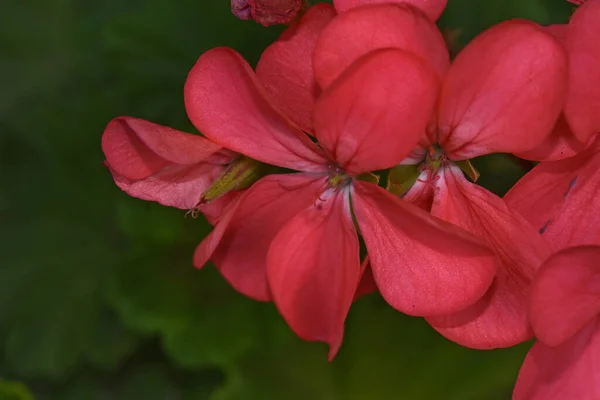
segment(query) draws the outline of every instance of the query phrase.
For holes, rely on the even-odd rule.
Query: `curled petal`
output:
[[[388,168],[398,164],[406,157],[424,134],[427,123],[433,109],[437,90],[437,80],[433,71],[425,61],[410,53],[396,49],[386,49],[369,53],[351,66],[330,86],[320,96],[315,107],[314,118],[315,129],[319,142],[336,162],[347,171],[351,173],[359,173]]]
[[[195,209],[206,190],[222,175],[226,168],[226,166],[203,163],[189,165],[168,165],[156,173],[144,179],[135,180],[129,179],[111,169],[115,184],[130,196],[144,200],[157,202],[160,204],[186,210]]]
[[[600,246],[586,246],[570,248],[557,253],[545,262],[536,275],[531,289],[530,312],[531,323],[538,339],[550,346],[558,346],[573,336],[584,326],[600,314]]]
[[[317,39],[322,30],[336,14],[332,6],[321,3],[310,8],[297,25],[290,26],[276,42],[272,44],[264,51],[256,68],[256,75],[280,110],[306,132],[313,132],[312,115],[315,99],[320,91],[314,77],[312,61],[312,57]]]
[[[528,151],[540,144],[551,132],[564,104],[567,80],[567,56],[560,42],[531,21],[511,20],[494,26],[478,36],[457,56],[449,71],[441,93],[438,116],[439,142],[452,159],[464,159],[490,153],[501,152],[518,153]]]
[[[220,151],[221,147],[202,137],[186,133],[164,126],[137,118],[124,116],[113,119],[104,130],[102,137],[102,149],[105,155],[108,166],[114,171],[125,178],[136,180],[146,178],[171,164],[194,164],[206,161],[210,161],[210,157]]]
[[[267,260],[268,276],[274,302],[289,325],[300,337],[306,340],[326,342],[330,346],[329,359],[333,358],[341,345],[345,319],[353,300],[362,273],[360,264],[358,239],[352,220],[347,192],[326,193],[327,199],[321,200],[300,213],[282,228],[271,244]]]
[[[459,226],[474,235],[497,254],[500,263],[497,275],[489,292],[477,303],[454,314],[428,318],[428,322],[440,333],[451,340],[468,347],[483,349],[511,346],[532,338],[527,312],[527,304],[529,289],[535,271],[551,253],[550,248],[536,230],[521,216],[509,209],[503,200],[485,189],[466,180],[457,165],[444,169],[439,180],[432,209],[432,215]]]
[[[539,164],[514,185],[512,189],[505,195],[505,199],[508,204],[527,219],[542,235],[555,251],[578,245],[600,245],[600,215],[597,211],[600,206],[600,176],[597,172],[600,168],[600,139],[594,145],[578,155],[569,159]]]
[[[334,0],[334,4],[338,12],[342,13],[356,7],[373,4],[389,3],[398,4],[409,4],[423,11],[432,21],[436,21],[440,17],[446,6],[448,0]]]
[[[588,324],[588,325],[574,337],[557,347],[550,347],[540,342],[535,343],[527,355],[519,373],[513,394],[512,400],[557,400],[574,399],[591,400],[600,398],[600,379],[598,379],[598,360],[600,356],[600,319]]]
[[[227,148],[246,155],[251,158],[270,164],[302,171],[320,171],[325,161],[314,144],[279,111],[272,106],[267,99],[267,94],[247,62],[236,52],[227,48],[215,48],[203,54],[189,73],[184,90],[185,103],[188,116],[194,124],[206,137]]]
[[[372,6],[357,8],[336,17],[331,22],[323,31],[317,42],[313,61],[316,78],[322,88],[327,87],[347,68],[360,57],[374,50],[388,48],[398,48],[415,54],[429,61],[441,79],[449,68],[449,54],[442,35],[433,22],[417,9],[409,5],[380,4]]]
[[[434,218],[424,211],[405,202],[379,187],[365,182],[356,181],[352,198],[353,210],[367,248],[375,281],[384,299],[394,308],[409,315],[422,316],[441,314],[460,310],[476,302],[489,288],[496,270],[496,259],[490,250],[474,241],[467,233],[456,227]]]
[[[561,115],[551,134],[543,142],[533,149],[526,152],[517,154],[517,156],[524,159],[540,161],[556,161],[574,156],[583,151],[588,146],[581,142],[574,136],[565,119],[564,114]]]
[[[598,39],[600,35],[600,1],[595,0],[587,2],[576,10],[569,24],[565,41],[569,59],[569,88],[565,108],[566,117],[574,133],[579,140],[586,143],[592,135],[600,132],[600,84],[600,49],[598,45]]]
[[[271,298],[266,275],[267,253],[272,240],[284,225],[298,213],[313,204],[325,182],[324,178],[300,174],[291,175],[270,175],[257,182],[247,190],[228,209],[227,213],[219,220],[211,234],[204,239],[197,248],[194,255],[194,266],[201,268],[210,259],[234,288],[245,295],[258,300],[265,301]]]

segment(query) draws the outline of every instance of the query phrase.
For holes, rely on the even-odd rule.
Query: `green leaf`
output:
[[[34,400],[33,396],[27,387],[21,383],[8,381],[0,379],[0,399],[5,400]]]
[[[103,289],[114,261],[114,252],[92,231],[78,223],[72,223],[48,217],[27,223],[14,221],[3,226],[0,232],[0,243],[14,243],[2,251],[0,257],[0,318],[5,360],[10,370],[27,377],[45,376],[55,378],[64,376],[82,360],[98,363],[111,368],[132,349],[133,341],[121,328],[105,307]]]
[[[266,309],[261,304],[245,298],[234,292],[217,272],[210,266],[198,272],[191,264],[192,249],[187,249],[190,256],[180,259],[148,254],[142,258],[133,260],[124,267],[114,283],[111,300],[124,322],[132,329],[148,334],[158,334],[161,338],[165,349],[175,362],[185,367],[230,366],[257,345],[257,340],[263,330],[269,330],[270,323],[277,317],[270,308]]]

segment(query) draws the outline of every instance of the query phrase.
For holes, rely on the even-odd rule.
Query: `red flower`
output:
[[[359,59],[319,96],[313,111],[313,124],[318,147],[273,105],[247,63],[235,51],[221,48],[204,53],[191,71],[185,86],[185,104],[192,121],[210,140],[260,161],[302,172],[295,174],[273,175],[263,178],[243,194],[196,250],[195,265],[201,268],[210,257],[234,288],[257,300],[273,299],[290,326],[304,339],[326,341],[330,346],[330,358],[336,353],[342,338],[344,320],[356,291],[362,273],[354,217],[366,245],[378,287],[385,299],[396,308],[410,315],[431,315],[459,310],[473,303],[487,290],[495,271],[495,262],[488,249],[475,243],[461,230],[437,220],[379,187],[356,179],[361,173],[392,167],[405,157],[419,140],[431,113],[437,92],[437,77],[425,61],[409,53],[395,49],[379,50]]]
[[[492,287],[479,302],[458,313],[427,318],[434,328],[447,337],[463,345],[478,348],[507,347],[528,339],[532,336],[528,324],[526,310],[527,288],[535,270],[550,253],[548,246],[532,226],[522,217],[508,208],[501,199],[484,189],[468,182],[453,162],[496,152],[521,152],[534,148],[548,135],[564,104],[567,75],[566,55],[559,42],[536,25],[525,21],[509,21],[498,25],[481,34],[459,54],[448,70],[448,54],[440,32],[416,10],[408,6],[381,5],[358,8],[336,17],[324,30],[317,42],[314,59],[317,81],[324,85],[341,73],[351,61],[374,49],[396,47],[406,49],[428,60],[444,81],[436,112],[429,129],[429,136],[402,164],[418,163],[427,158],[428,170],[406,198],[418,204],[433,203],[432,214],[466,229],[480,238],[484,244],[495,250],[500,260],[500,269]],[[432,144],[439,144],[440,149],[427,153]]]
[[[594,138],[600,130],[600,73],[600,47],[597,42],[600,35],[600,0],[589,0],[575,11],[568,25],[554,25],[548,28],[553,34],[561,40],[567,51],[569,59],[569,87],[564,112],[552,135],[538,147],[532,150],[518,154],[520,157],[534,160],[549,161],[558,160],[570,157],[580,152],[592,143]],[[583,4],[583,1],[573,3]]]
[[[241,19],[246,20],[252,19],[264,26],[280,24],[287,24],[293,20],[305,4],[305,0],[231,0],[231,8],[234,15]]]
[[[600,366],[598,362],[600,355],[600,247],[595,246],[569,248],[553,255],[538,271],[532,285],[530,303],[531,323],[538,339],[529,352],[520,371],[513,395],[513,400],[537,400],[596,399],[600,398]]]
[[[437,127],[430,136],[433,143],[438,143],[442,149],[439,168],[435,166],[436,156],[429,162],[434,164],[427,177],[435,188],[433,198],[432,215],[455,224],[474,234],[495,251],[500,261],[500,267],[491,288],[481,300],[468,308],[452,315],[428,317],[428,322],[446,337],[463,345],[482,349],[511,346],[531,338],[526,309],[528,287],[536,269],[550,255],[550,250],[537,231],[522,217],[512,210],[497,196],[482,188],[467,181],[458,167],[450,162],[498,152],[514,153],[535,147],[547,136],[562,107],[566,86],[566,57],[559,43],[535,24],[524,21],[507,21],[487,30],[472,41],[455,59],[444,81],[436,117]]]
[[[585,141],[591,140],[591,144],[586,150],[571,158],[553,162],[544,162],[536,166],[526,175],[506,194],[505,199],[509,205],[527,218],[553,247],[556,251],[573,246],[593,244],[600,245],[600,217],[597,211],[600,206],[600,138],[593,139],[600,129],[600,49],[595,41],[600,33],[598,22],[600,18],[600,0],[590,0],[578,9],[569,24],[569,28],[578,35],[579,41],[572,40],[573,45],[578,44],[575,58],[573,49],[570,54],[570,90],[565,114],[578,137]]]

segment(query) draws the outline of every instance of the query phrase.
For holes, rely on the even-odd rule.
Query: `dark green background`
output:
[[[99,138],[107,122],[116,115],[132,115],[193,132],[183,107],[182,88],[187,73],[201,53],[214,46],[232,46],[254,64],[262,51],[281,31],[281,27],[264,28],[252,22],[236,20],[230,13],[228,0],[104,0],[3,0],[0,23],[0,400],[29,399],[28,389],[38,399],[92,400],[225,399],[509,399],[512,386],[528,344],[506,350],[481,352],[465,349],[443,339],[419,319],[406,317],[390,309],[376,294],[366,297],[354,306],[347,321],[347,334],[339,356],[328,364],[325,345],[301,342],[289,330],[270,304],[255,303],[233,292],[211,267],[198,272],[191,266],[191,252],[210,228],[203,220],[186,219],[183,212],[130,198],[116,188],[102,162]],[[565,22],[573,9],[565,0],[451,0],[439,26],[459,32],[457,46],[461,46],[484,28],[509,17],[527,17],[542,23]],[[502,155],[475,161],[483,173],[480,183],[500,194],[523,173],[522,167]]]

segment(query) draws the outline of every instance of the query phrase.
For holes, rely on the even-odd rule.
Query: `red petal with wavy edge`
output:
[[[428,322],[439,332],[446,337],[464,346],[481,349],[486,349],[511,346],[530,339],[532,335],[527,316],[527,298],[531,281],[536,270],[550,254],[551,250],[536,230],[522,217],[508,208],[502,199],[483,188],[467,181],[458,166],[451,166],[441,170],[432,210],[432,215],[461,227],[475,236],[496,253],[500,262],[496,278],[488,293],[477,303],[457,313],[453,314],[428,318]]]
[[[303,211],[285,225],[272,242],[267,259],[268,277],[275,304],[289,325],[299,336],[305,340],[326,342],[330,346],[329,359],[333,358],[341,345],[345,319],[353,300],[362,273],[360,265],[358,238],[352,220],[347,190],[335,192],[331,190],[323,195],[328,197]]]
[[[323,31],[317,42],[313,60],[316,79],[323,88],[327,87],[360,57],[374,50],[386,48],[398,48],[415,54],[429,61],[441,79],[449,68],[449,55],[443,37],[434,23],[418,10],[408,5],[383,4],[374,6],[358,8],[342,14],[333,19]]]
[[[600,245],[600,215],[597,211],[600,206],[600,176],[597,172],[600,168],[600,139],[591,147],[574,157],[560,161],[543,163],[539,164],[514,185],[512,189],[505,195],[505,200],[509,206],[525,217],[531,224],[535,226],[555,251],[578,245]]]
[[[225,147],[266,163],[302,171],[320,171],[325,161],[315,145],[278,110],[273,107],[267,99],[267,94],[247,62],[236,52],[227,48],[215,48],[203,54],[189,73],[184,89],[185,105],[189,117],[196,127],[208,138]]]
[[[372,52],[362,58],[345,71],[339,79],[326,89],[315,105],[314,122],[317,138],[328,154],[343,168],[352,174],[388,168],[396,165],[405,158],[423,135],[434,106],[437,90],[437,80],[433,71],[423,60],[409,53],[396,49],[388,49]]]
[[[194,164],[209,160],[211,156],[220,151],[221,147],[202,137],[186,133],[164,126],[137,118],[124,116],[115,118],[109,122],[102,135],[102,149],[107,159],[108,166],[113,170],[124,177],[133,180],[146,178],[170,164]],[[229,160],[224,161],[230,161],[234,155],[229,154]]]
[[[476,37],[455,59],[449,71],[441,93],[438,116],[439,142],[452,159],[465,159],[490,153],[501,152],[516,153],[530,150],[540,144],[550,133],[559,116],[565,99],[567,79],[567,56],[561,44],[551,35],[547,33],[536,24],[528,21],[514,20],[498,24]]]
[[[457,311],[474,303],[488,290],[496,270],[496,259],[490,250],[475,242],[473,238],[461,229],[432,217],[424,211],[407,203],[381,188],[367,182],[355,181],[352,197],[353,210],[368,251],[375,280],[384,299],[394,308],[409,315],[422,316],[441,314]]]
[[[271,242],[283,226],[298,213],[313,204],[325,182],[324,178],[303,174],[294,174],[290,175],[270,175],[261,179],[252,186],[240,197],[238,205],[230,206],[228,213],[219,220],[213,231],[197,248],[194,257],[194,265],[200,269],[209,259],[214,263],[225,278],[236,290],[247,296],[257,300],[266,301],[271,298],[267,282],[266,272],[267,254]]]
[[[389,3],[398,4],[409,4],[423,11],[432,21],[436,21],[440,17],[446,6],[448,0],[334,0],[335,7],[339,13],[345,12],[353,8],[373,4]]]
[[[569,23],[566,39],[566,46],[569,57],[569,89],[565,106],[566,117],[576,137],[583,142],[587,142],[592,135],[600,131],[600,47],[597,42],[600,35],[600,1],[595,0],[587,2],[576,10]]]
[[[512,400],[561,400],[572,399],[591,400],[600,398],[600,379],[598,379],[598,361],[600,357],[600,319],[589,324],[574,337],[567,342],[557,347],[549,347],[540,342],[535,343],[529,352],[520,370],[513,394]]]
[[[545,344],[551,346],[558,346],[573,336],[600,313],[600,246],[586,246],[569,248],[555,254],[545,262],[536,275],[531,288],[530,303],[530,315],[531,323],[537,338]]]
[[[318,35],[336,14],[335,9],[327,4],[317,4],[309,9],[298,24],[292,26],[285,31],[277,41],[272,44],[263,52],[256,68],[256,75],[271,97],[273,101],[288,117],[305,131],[313,133],[312,115],[315,99],[320,91],[314,77],[312,62],[312,58]]]
[[[520,158],[539,161],[556,161],[574,156],[583,151],[587,146],[575,138],[568,125],[562,113],[551,134],[539,145],[533,149],[523,153],[515,154]]]

